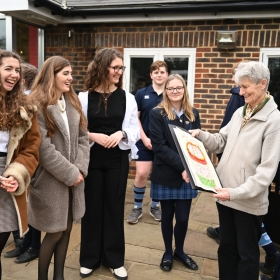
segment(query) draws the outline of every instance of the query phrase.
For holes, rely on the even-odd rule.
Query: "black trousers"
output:
[[[219,211],[220,231],[220,245],[218,251],[219,273],[219,280],[259,280],[259,259],[260,255],[258,243],[261,236],[261,225],[263,220],[263,216],[257,216],[233,209],[217,203],[218,213]]]
[[[91,150],[91,155],[88,175],[85,180],[85,195],[86,211],[82,220],[81,233],[80,266],[93,269],[99,267],[101,263],[107,267],[115,269],[124,265],[125,244],[124,235],[124,207],[126,188],[129,166],[128,155],[130,151],[123,151],[118,148],[108,149],[98,146],[94,147],[96,143]]]

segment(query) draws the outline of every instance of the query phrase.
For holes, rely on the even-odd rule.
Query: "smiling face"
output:
[[[0,78],[1,86],[0,91],[6,95],[7,93],[8,92],[12,90],[20,78],[20,65],[19,60],[13,57],[2,57],[2,62],[0,66]]]
[[[267,83],[268,82],[264,79],[258,84],[256,84],[251,81],[250,81],[248,77],[244,77],[240,82],[239,87],[240,85],[240,95],[244,97],[245,103],[249,104],[252,108],[253,108],[259,104],[263,101],[266,95],[266,91],[265,91]]]
[[[167,96],[171,103],[171,104],[176,103],[182,103],[182,101],[184,94],[184,87],[183,82],[176,78],[171,80],[170,81],[166,86],[166,92]],[[175,89],[176,87],[176,90],[172,90]]]
[[[150,73],[150,76],[153,82],[153,84],[155,84],[159,86],[160,86],[164,84],[168,76],[168,72],[167,72],[165,67],[158,67],[160,68],[151,72],[153,73]]]
[[[71,66],[67,66],[65,67],[55,75],[55,88],[58,94],[61,95],[64,93],[69,91],[70,89],[71,84],[73,80],[72,75],[72,70]]]
[[[123,60],[120,58],[116,57],[111,63],[109,68],[108,69],[108,83],[109,87],[118,83],[120,78],[123,73],[120,69],[119,72],[115,72],[114,67],[120,67],[124,66],[123,64]]]

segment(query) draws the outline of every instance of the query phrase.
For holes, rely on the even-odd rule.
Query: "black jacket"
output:
[[[239,95],[240,89],[240,87],[235,87],[230,90],[230,92],[232,95],[227,105],[225,113],[220,129],[228,124],[231,119],[232,116],[237,109],[245,105],[244,97]]]
[[[174,120],[168,120],[167,116],[163,109],[156,108],[150,111],[150,138],[152,143],[152,147],[154,154],[154,159],[152,172],[150,178],[153,182],[168,186],[176,187],[180,187],[183,183],[182,174],[184,167],[182,163],[172,136],[168,125],[169,123],[174,125],[179,126],[187,130],[192,129],[201,128],[200,123],[200,118],[197,109],[193,108],[193,110],[195,117],[195,122],[190,122],[184,114],[181,118],[182,122],[177,118]]]

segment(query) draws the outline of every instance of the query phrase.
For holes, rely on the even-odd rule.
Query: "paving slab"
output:
[[[201,275],[204,276],[210,277],[217,278],[219,277],[218,272],[218,265],[217,261],[209,259],[204,259],[204,262],[202,271]]]
[[[164,246],[161,233],[160,224],[156,225],[148,223],[144,223],[142,221],[135,225],[128,224],[127,222],[124,222],[125,234],[125,243],[144,247],[157,249],[162,250],[164,250]]]
[[[182,271],[174,269],[170,272],[165,272],[161,270],[160,270],[158,266],[149,265],[145,265],[134,263],[129,272],[129,279],[146,280],[152,280],[156,279],[167,280],[187,280],[185,279],[192,280],[199,280],[200,276],[191,272],[186,271]]]
[[[187,235],[185,240],[184,249],[186,253],[191,255],[198,256],[205,258],[208,258],[217,260],[217,254],[218,244],[212,239],[207,236],[206,233],[197,232],[192,230],[188,230]]]
[[[216,204],[213,198],[211,193],[205,192],[201,192],[198,198],[193,211],[191,214],[190,219],[194,219],[197,221],[203,222],[207,224],[210,226],[213,224],[219,224],[218,219],[218,215],[216,207]]]

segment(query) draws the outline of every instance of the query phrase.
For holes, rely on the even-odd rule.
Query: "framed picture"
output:
[[[169,124],[170,129],[178,151],[191,183],[192,188],[201,190],[206,191],[216,192],[214,188],[217,187],[222,187],[219,179],[215,169],[211,161],[208,156],[206,149],[201,141],[191,136],[189,132],[179,127]]]

